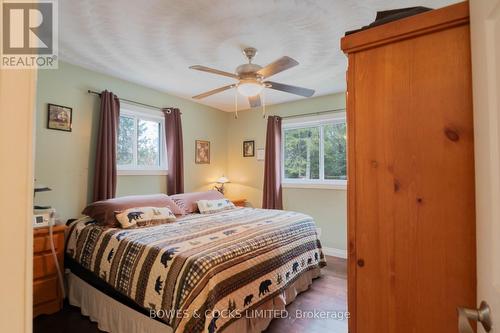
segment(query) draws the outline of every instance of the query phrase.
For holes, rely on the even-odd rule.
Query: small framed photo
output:
[[[199,140],[195,140],[195,163],[198,164],[210,164],[210,142],[208,141]]]
[[[255,155],[255,141],[251,140],[252,141],[243,141],[243,157],[254,157]]]
[[[72,108],[53,104],[48,104],[48,115],[47,128],[50,129],[71,132],[72,130]]]

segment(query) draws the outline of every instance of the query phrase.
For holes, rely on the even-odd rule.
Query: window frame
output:
[[[165,121],[162,113],[148,108],[121,102],[120,109],[120,117],[122,116],[129,117],[134,119],[133,159],[133,163],[129,165],[118,165],[118,155],[117,157],[117,175],[168,175],[168,167],[166,141],[165,134]],[[160,124],[159,131],[159,146],[160,144],[159,153],[159,166],[151,167],[137,165],[137,124],[139,120],[158,122]],[[118,127],[117,136],[120,129]]]
[[[325,115],[313,115],[282,120],[281,133],[282,138],[281,147],[281,182],[283,188],[300,188],[323,189],[334,189],[345,190],[347,187],[347,179],[343,180],[330,180],[324,179],[324,125],[333,124],[346,123],[346,112],[344,111],[334,113]],[[315,128],[319,126],[319,141],[320,145],[319,150],[319,171],[320,179],[310,179],[306,180],[302,179],[297,179],[285,178],[285,131],[290,129],[309,128]]]

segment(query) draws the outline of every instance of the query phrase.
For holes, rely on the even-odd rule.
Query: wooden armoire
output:
[[[347,91],[348,153],[348,238],[349,250],[348,307],[351,314],[349,333],[457,333],[457,306],[476,307],[475,201],[471,67],[468,2],[450,6],[413,16],[346,36],[341,41],[342,50],[348,55]]]

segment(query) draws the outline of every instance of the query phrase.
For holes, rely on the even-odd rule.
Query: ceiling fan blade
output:
[[[265,81],[266,87],[277,90],[302,96],[306,97],[310,97],[316,92],[312,89],[311,89],[300,87],[285,84],[269,81]]]
[[[261,102],[260,95],[256,95],[254,96],[249,96],[248,98],[250,105],[251,108],[261,107]]]
[[[215,89],[209,91],[192,97],[194,99],[201,99],[209,96],[235,87],[234,83],[233,85],[229,85],[225,86]]]
[[[240,78],[235,74],[231,73],[215,69],[204,66],[199,65],[195,65],[188,68],[206,72],[208,72],[214,74],[225,76],[237,79]]]
[[[263,78],[266,78],[283,71],[295,66],[299,64],[297,61],[287,56],[284,56],[279,59],[257,71],[257,74],[259,74],[263,76]]]

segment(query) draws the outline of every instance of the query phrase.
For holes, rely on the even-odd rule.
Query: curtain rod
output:
[[[160,111],[164,109],[170,109],[168,108],[163,108],[147,104],[123,98],[119,98],[120,101],[123,101],[147,107],[155,109],[160,110]],[[101,94],[101,93],[94,91],[93,91],[89,89],[87,93],[92,94],[100,96]],[[182,115],[182,112],[181,113]]]
[[[295,118],[299,117],[319,115],[324,114],[330,113],[343,112],[347,110],[344,108],[340,108],[342,109],[334,109],[309,113],[300,114],[287,116],[283,116],[281,117],[282,119]]]

